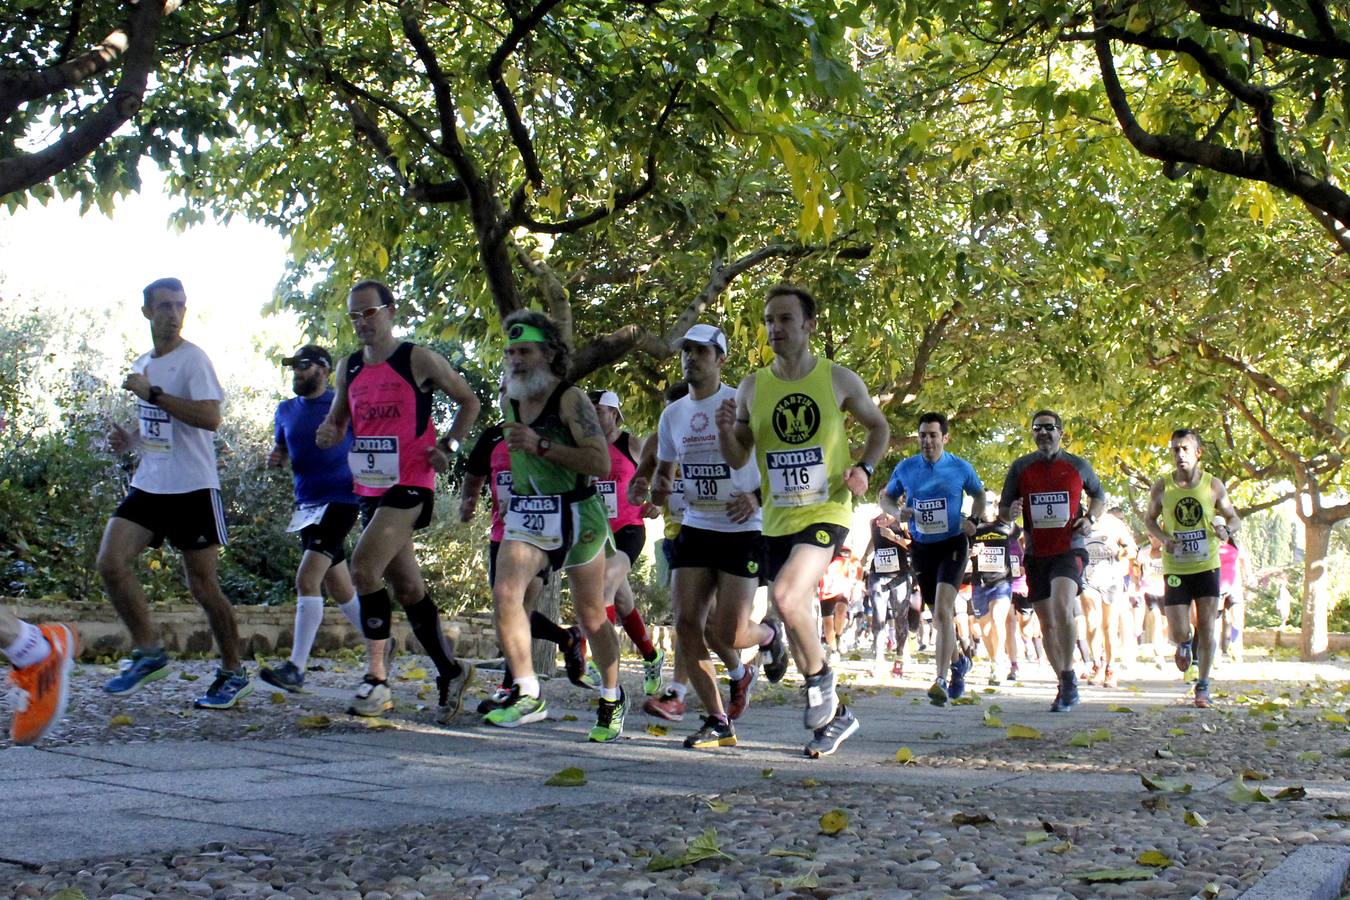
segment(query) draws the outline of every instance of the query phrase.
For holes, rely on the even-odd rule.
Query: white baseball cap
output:
[[[725,355],[727,351],[727,343],[725,335],[721,329],[712,325],[700,323],[694,325],[682,336],[673,342],[675,348],[679,349],[686,342],[715,346]]]
[[[596,407],[607,406],[613,408],[618,415],[620,420],[622,420],[622,415],[619,398],[615,392],[607,390],[600,393],[599,397],[595,402]]]

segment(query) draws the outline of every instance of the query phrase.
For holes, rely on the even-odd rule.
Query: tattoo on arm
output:
[[[574,402],[573,407],[576,427],[582,436],[587,438],[604,437],[604,432],[601,427],[593,404],[587,400],[583,402]]]

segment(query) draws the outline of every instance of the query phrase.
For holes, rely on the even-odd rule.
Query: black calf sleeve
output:
[[[390,638],[390,619],[392,612],[391,600],[387,589],[382,588],[374,592],[358,596],[363,635],[368,640],[384,640]]]
[[[418,602],[405,607],[405,611],[414,634],[434,664],[439,674],[453,677],[460,672],[458,663],[454,660],[453,649],[445,637],[441,626],[437,607],[427,594]]]

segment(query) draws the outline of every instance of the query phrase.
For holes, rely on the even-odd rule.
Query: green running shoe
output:
[[[589,742],[614,742],[621,736],[624,724],[626,712],[626,698],[621,687],[618,701],[610,701],[600,697],[596,724],[589,733]]]
[[[520,694],[519,687],[513,687],[510,698],[504,706],[490,711],[484,717],[484,722],[498,727],[511,728],[546,719],[549,715],[546,701],[541,697],[536,698]]]
[[[938,706],[944,706],[948,700],[948,684],[942,679],[937,679],[927,692],[931,705]]]
[[[600,672],[593,662],[588,661],[585,674],[579,679],[583,685],[594,690],[599,690],[603,683],[602,676]]]
[[[662,686],[662,669],[665,659],[665,650],[657,649],[655,657],[649,661],[644,661],[644,692],[646,696],[655,696],[659,694]]]

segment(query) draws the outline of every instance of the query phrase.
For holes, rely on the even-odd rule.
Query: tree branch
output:
[[[1213,0],[1187,0],[1187,4],[1207,26],[1231,30],[1259,39],[1268,44],[1280,46],[1308,55],[1333,59],[1350,60],[1350,42],[1338,38],[1324,7],[1315,0],[1308,3],[1326,39],[1320,40],[1305,37],[1248,20],[1240,16],[1224,12],[1221,5]]]
[[[933,354],[943,338],[947,329],[964,309],[962,302],[957,300],[936,319],[925,327],[919,344],[914,354],[913,364],[908,378],[903,386],[893,388],[878,397],[879,404],[884,411],[892,410],[902,405],[911,403],[915,400],[926,376],[926,372]]]
[[[118,129],[141,109],[149,77],[157,62],[157,44],[163,19],[178,8],[179,0],[143,0],[133,9],[121,53],[106,44],[56,68],[73,75],[81,71],[84,79],[105,70],[120,57],[123,61],[121,78],[108,100],[100,109],[50,146],[32,154],[17,154],[0,161],[0,196],[31,187],[53,176],[92,153]],[[0,122],[14,111],[4,99],[0,99]],[[62,82],[52,90],[72,86],[75,82]],[[51,90],[35,95],[43,97]]]
[[[434,50],[427,39],[416,16],[418,10],[413,2],[404,2],[398,7],[402,29],[422,65],[431,84],[441,132],[441,140],[431,144],[440,148],[456,165],[458,171],[460,162],[472,167],[459,141],[457,112],[447,77],[438,60]],[[468,181],[461,169],[460,177]]]
[[[494,94],[503,113],[511,138],[521,156],[527,176],[536,189],[543,187],[543,174],[529,133],[522,121],[512,93],[503,79],[502,68],[507,58],[516,50],[520,43],[562,0],[541,0],[538,4],[525,15],[516,19],[511,30],[498,46],[487,64],[486,72]]]
[[[572,343],[574,326],[571,306],[566,288],[551,267],[543,260],[535,259],[524,247],[516,246],[515,255],[518,262],[538,283],[551,317],[559,327],[566,342]]]
[[[1316,208],[1324,210],[1345,226],[1350,227],[1350,196],[1329,182],[1291,165],[1276,153],[1279,163],[1271,166],[1269,149],[1273,136],[1263,117],[1261,129],[1263,155],[1250,154],[1179,135],[1155,135],[1145,130],[1139,123],[1130,106],[1129,100],[1116,72],[1109,39],[1099,29],[1092,36],[1106,95],[1120,126],[1128,141],[1143,155],[1165,162],[1192,163],[1224,174],[1267,183],[1299,198]]]

